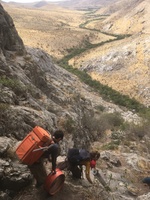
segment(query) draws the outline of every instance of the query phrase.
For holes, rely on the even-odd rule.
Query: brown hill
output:
[[[135,34],[141,31],[148,31],[149,33],[149,23],[150,23],[149,16],[150,5],[149,1],[145,0],[130,0],[128,1],[124,0],[120,0],[115,3],[109,6],[104,8],[101,10],[97,11],[97,14],[105,15],[109,15],[109,17],[101,23],[97,23],[97,27],[98,25],[98,24],[102,27],[104,31],[108,31],[112,33],[112,32],[117,33],[125,33],[130,34],[128,33]],[[144,30],[147,29],[148,29],[148,30]]]

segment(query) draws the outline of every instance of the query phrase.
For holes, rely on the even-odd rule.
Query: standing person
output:
[[[28,166],[32,174],[36,180],[36,187],[37,187],[41,186],[44,182],[47,176],[46,170],[44,166],[44,158],[47,158],[52,164],[52,168],[51,173],[55,174],[56,172],[56,164],[57,158],[60,152],[60,148],[59,143],[62,139],[63,140],[64,135],[63,131],[59,130],[56,130],[53,135],[52,137],[52,141],[51,145],[46,148],[43,149],[44,152],[40,159],[37,162],[30,166]]]

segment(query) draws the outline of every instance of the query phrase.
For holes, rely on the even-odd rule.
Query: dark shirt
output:
[[[52,165],[52,170],[55,170],[56,168],[56,161],[59,154],[59,152],[60,148],[58,143],[53,143],[55,144],[51,144],[48,150],[44,152],[43,156],[44,158],[48,158],[50,160],[51,157]]]

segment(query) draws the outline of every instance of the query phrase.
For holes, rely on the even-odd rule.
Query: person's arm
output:
[[[56,163],[59,150],[59,148],[58,144],[54,144],[50,145],[50,148],[48,150],[48,159],[51,163],[52,161],[52,172],[55,173],[56,171],[55,172],[56,168]]]
[[[82,161],[81,163],[83,166],[84,164],[86,168],[85,172],[87,181],[88,180],[91,184],[92,182],[92,181],[90,177],[90,161]]]

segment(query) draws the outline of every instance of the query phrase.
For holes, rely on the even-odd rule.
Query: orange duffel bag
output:
[[[50,134],[45,130],[42,128],[38,126],[36,126],[36,127],[32,129],[32,131],[28,134],[17,148],[16,150],[16,154],[19,159],[20,159],[21,163],[29,165],[31,165],[37,161],[42,155],[44,151],[42,149],[47,146],[49,146],[52,142],[52,138]]]

